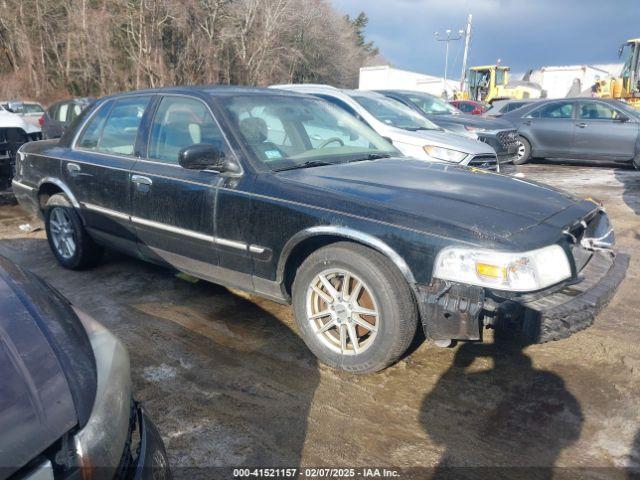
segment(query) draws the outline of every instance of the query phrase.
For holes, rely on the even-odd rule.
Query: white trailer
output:
[[[423,92],[438,96],[442,96],[445,89],[444,78],[436,76],[409,71],[394,68],[388,65],[360,68],[359,81],[359,89],[364,90],[369,90],[392,89],[417,91]],[[459,82],[452,80],[447,80],[446,87],[447,94],[449,98],[453,98],[453,93],[459,88]]]
[[[608,64],[604,65],[581,65],[559,66],[545,66],[531,72],[529,80],[538,84],[547,92],[547,98],[564,98],[577,90],[578,94],[590,91],[591,86],[598,80],[606,79],[608,77],[617,75],[621,69],[622,64]]]

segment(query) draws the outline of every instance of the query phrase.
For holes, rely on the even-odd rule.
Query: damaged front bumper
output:
[[[610,251],[595,251],[574,281],[552,291],[545,291],[534,294],[515,295],[510,298],[503,297],[500,292],[493,292],[480,287],[435,279],[428,285],[418,287],[419,306],[425,334],[430,339],[438,341],[453,340],[481,340],[483,328],[487,327],[519,333],[528,343],[541,343],[566,337],[591,325],[599,312],[607,305],[625,276],[629,262],[629,256],[624,254],[615,255]]]

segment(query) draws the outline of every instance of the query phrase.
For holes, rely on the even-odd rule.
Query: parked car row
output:
[[[495,149],[486,143],[480,142],[475,135],[458,135],[444,129],[429,119],[404,105],[379,93],[356,90],[341,90],[331,86],[307,84],[303,85],[280,85],[272,87],[309,94],[324,99],[365,123],[377,133],[391,142],[402,154],[415,158],[439,162],[452,163],[494,170],[500,170]],[[515,154],[515,143],[511,152]]]
[[[69,269],[85,268],[97,263],[104,246],[177,269],[197,277],[244,290],[292,305],[303,337],[310,349],[327,364],[353,372],[373,372],[392,364],[406,350],[420,321],[427,337],[444,345],[456,340],[479,340],[485,326],[504,328],[514,325],[534,343],[558,339],[588,325],[625,274],[626,258],[612,255],[613,235],[606,215],[600,206],[530,182],[446,162],[436,163],[408,157],[375,130],[383,117],[395,136],[405,131],[404,109],[387,107],[383,95],[313,88],[314,95],[301,94],[298,87],[271,89],[193,87],[144,91],[107,97],[97,101],[59,141],[34,142],[21,148],[13,184],[19,203],[44,217],[49,244],[59,263]],[[342,101],[365,120],[360,119],[319,95]],[[408,115],[419,132],[428,126],[426,118]]]
[[[0,104],[0,189],[4,189],[10,181],[12,176],[16,154],[20,146],[26,142],[40,139],[41,135],[40,128],[35,126],[28,122],[21,116],[7,110]]]
[[[10,184],[13,174],[16,152],[21,145],[30,141],[53,138],[59,138],[81,112],[90,105],[91,99],[82,98],[66,100],[53,104],[45,111],[41,104],[36,102],[8,101],[0,101],[0,189],[4,188],[6,184]]]
[[[491,146],[494,150],[500,163],[506,163],[514,160],[517,149],[517,132],[512,124],[504,121],[473,116],[464,114],[439,98],[425,93],[408,91],[393,90],[379,91],[386,96],[395,100],[407,106],[431,121],[450,132],[474,138]]]

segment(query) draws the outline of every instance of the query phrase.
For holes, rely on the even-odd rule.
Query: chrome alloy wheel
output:
[[[523,158],[526,152],[526,149],[524,144],[520,141],[518,141],[517,144],[517,159],[520,160]]]
[[[69,215],[63,208],[56,208],[51,211],[49,220],[50,232],[54,246],[59,255],[65,259],[69,259],[73,257],[76,251],[76,236],[73,224]]]
[[[359,277],[348,271],[341,269],[330,269],[322,272],[314,278],[307,290],[306,299],[306,312],[313,331],[323,345],[336,352],[345,355],[356,355],[363,352],[372,345],[380,327],[380,315],[376,300],[370,289]]]

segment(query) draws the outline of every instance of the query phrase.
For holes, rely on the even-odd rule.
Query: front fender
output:
[[[341,237],[347,240],[351,240],[368,246],[378,251],[383,254],[392,261],[401,272],[407,281],[412,287],[416,284],[416,280],[412,271],[402,256],[382,240],[370,234],[344,226],[328,225],[308,228],[297,233],[286,243],[281,253],[277,268],[277,276],[278,282],[282,282],[284,278],[285,268],[288,260],[295,247],[305,240],[315,236],[321,236],[326,235],[336,237]]]

